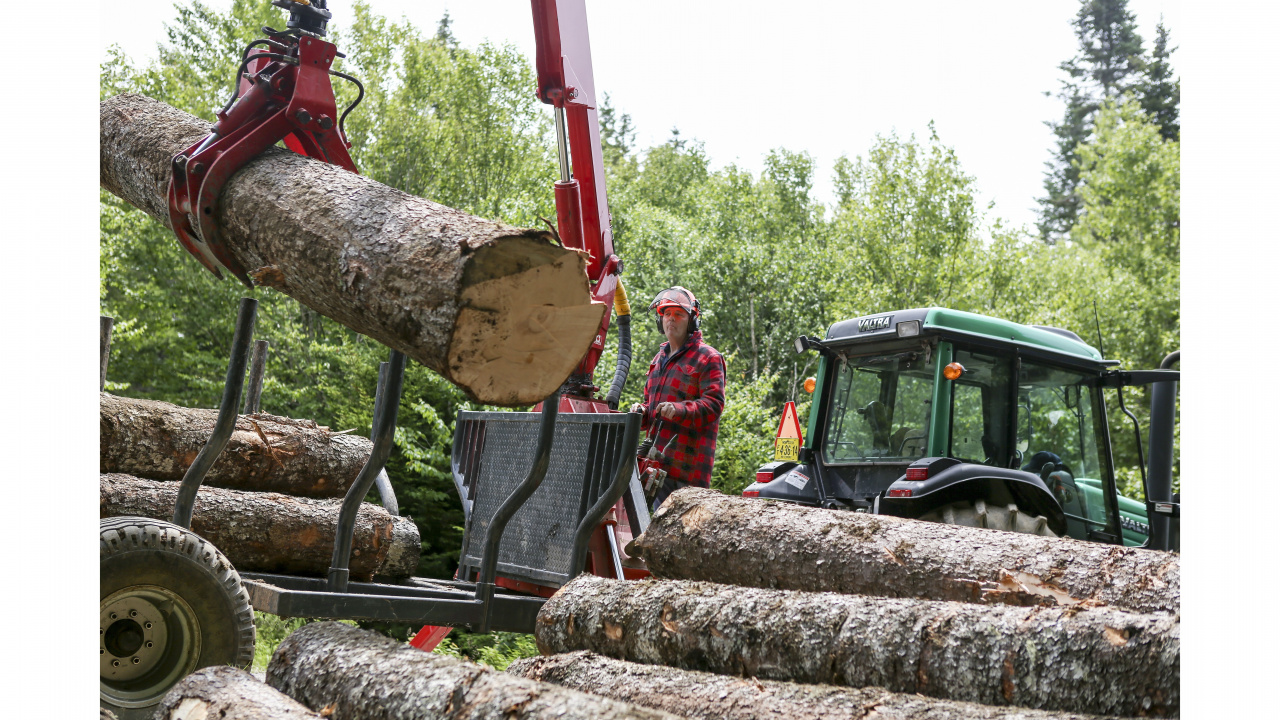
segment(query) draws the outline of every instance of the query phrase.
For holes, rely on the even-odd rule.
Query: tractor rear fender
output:
[[[811,465],[791,462],[774,462],[761,467],[756,476],[757,480],[742,491],[744,496],[785,501],[803,505],[818,506],[820,502],[817,486],[817,474]]]
[[[881,514],[915,518],[939,506],[960,500],[984,499],[990,502],[1009,497],[1024,511],[1046,517],[1051,529],[1060,536],[1066,533],[1066,519],[1060,504],[1040,477],[1030,472],[963,462],[954,458],[923,458],[912,463],[906,474],[891,485],[880,499],[879,510]],[[907,480],[908,476],[922,476],[922,479]]]

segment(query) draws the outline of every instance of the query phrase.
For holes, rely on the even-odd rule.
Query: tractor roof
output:
[[[921,320],[921,332],[938,331],[950,335],[963,335],[1005,344],[1026,346],[1096,362],[1103,362],[1101,354],[1071,331],[1054,327],[1025,325],[979,314],[936,307],[930,307],[864,316],[838,322],[830,326],[825,340],[834,341],[885,339],[897,336],[898,323]]]

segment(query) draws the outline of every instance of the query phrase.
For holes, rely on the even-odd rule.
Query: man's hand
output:
[[[641,403],[635,403],[630,407],[630,412],[635,413],[639,413],[643,414],[645,411],[645,406]]]
[[[682,414],[682,409],[678,404],[670,402],[663,402],[658,405],[656,409],[657,414],[663,418],[669,420],[674,420],[678,415]]]

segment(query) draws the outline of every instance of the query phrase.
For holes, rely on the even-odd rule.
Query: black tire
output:
[[[1001,530],[1050,537],[1058,537],[1048,526],[1048,520],[1042,516],[1033,516],[1022,511],[1014,504],[1003,506],[989,504],[982,499],[971,501],[959,501],[936,508],[922,515],[916,519],[949,524]]]
[[[254,657],[255,631],[249,598],[234,567],[215,546],[194,533],[167,522],[142,517],[119,517],[100,520],[100,706],[123,720],[151,719],[158,704],[173,685],[195,669],[224,664],[248,669]]]

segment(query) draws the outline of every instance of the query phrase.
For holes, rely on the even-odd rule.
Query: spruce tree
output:
[[[1169,33],[1162,20],[1157,26],[1157,33],[1150,59],[1146,64],[1145,71],[1139,87],[1139,97],[1141,105],[1152,121],[1160,127],[1162,137],[1167,140],[1180,140],[1179,106],[1180,102],[1180,79],[1175,77],[1170,61],[1170,57],[1177,47],[1169,47]]]
[[[1074,224],[1081,204],[1076,192],[1080,174],[1074,164],[1078,157],[1075,147],[1088,138],[1094,116],[1103,100],[1120,96],[1124,92],[1136,89],[1145,67],[1141,38],[1137,31],[1135,16],[1128,10],[1127,0],[1083,0],[1075,22],[1075,32],[1079,45],[1079,54],[1059,66],[1067,75],[1058,94],[1066,105],[1061,122],[1048,122],[1055,135],[1055,155],[1046,165],[1045,197],[1039,199],[1041,206],[1039,229],[1043,239],[1050,243],[1065,236]]]

